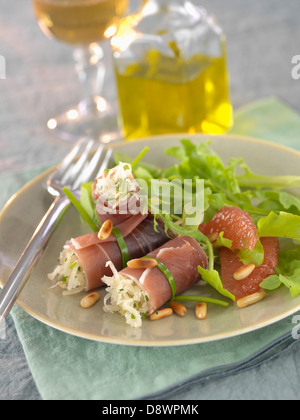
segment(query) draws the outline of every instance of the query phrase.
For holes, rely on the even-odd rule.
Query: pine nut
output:
[[[87,309],[94,305],[99,299],[100,301],[101,295],[101,294],[97,292],[95,292],[86,296],[81,300],[80,305],[83,309]]]
[[[245,265],[241,267],[237,270],[236,271],[233,276],[235,280],[239,281],[242,280],[246,279],[252,273],[256,267],[254,264],[248,264],[250,265]]]
[[[212,244],[213,243],[216,242],[219,236],[219,233],[218,232],[214,232],[208,236],[208,238]]]
[[[263,291],[250,295],[245,297],[238,300],[237,302],[237,306],[240,308],[244,308],[248,306],[256,303],[264,299],[266,295],[267,294]]]
[[[195,313],[198,319],[202,320],[206,318],[207,314],[207,304],[204,302],[200,302],[195,305]]]
[[[156,311],[150,316],[150,320],[152,321],[159,320],[172,315],[173,314],[173,310],[170,308],[165,308],[158,311]]]
[[[109,237],[111,233],[113,228],[113,224],[111,220],[106,220],[103,224],[98,234],[98,238],[102,240],[105,240]]]
[[[147,258],[142,258],[138,259],[134,259],[132,260],[127,262],[127,266],[130,268],[141,269],[152,268],[157,266],[157,262],[155,259]]]
[[[182,304],[178,302],[174,301],[173,301],[169,303],[169,305],[174,312],[178,315],[182,317],[184,317],[185,316],[187,311],[186,307]]]

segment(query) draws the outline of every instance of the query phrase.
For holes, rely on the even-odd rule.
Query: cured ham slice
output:
[[[111,263],[108,264],[113,271],[113,277],[106,276],[102,279],[104,283],[108,285],[107,289],[108,293],[105,299],[105,310],[113,312],[120,312],[126,319],[127,323],[133,326],[140,327],[142,322],[142,317],[149,315],[162,306],[172,298],[172,292],[170,284],[168,280],[161,270],[157,267],[148,268],[144,269],[127,267],[119,272]],[[179,294],[192,286],[199,281],[201,277],[198,272],[198,265],[206,269],[208,263],[206,254],[198,242],[192,238],[187,236],[179,236],[169,241],[155,250],[148,253],[147,257],[156,259],[162,263],[171,273],[176,284],[176,294]]]
[[[83,235],[72,240],[73,247],[76,249],[86,248],[93,245],[98,244],[102,244],[108,242],[115,242],[117,241],[115,236],[112,232],[107,239],[100,239],[98,236],[98,232],[94,232],[89,234]],[[147,219],[143,215],[139,214],[134,217],[131,217],[123,221],[123,222],[116,226],[124,238],[125,238],[139,226],[142,222]],[[149,215],[148,217],[149,219],[153,216]],[[153,222],[152,225],[153,227]]]
[[[82,236],[78,238],[72,239],[66,244],[63,251],[60,256],[60,264],[48,277],[52,280],[57,281],[60,286],[66,289],[66,294],[79,292],[83,290],[88,291],[103,286],[102,277],[111,274],[111,270],[106,265],[110,260],[118,270],[122,270],[123,266],[122,254],[118,243],[114,235],[104,241],[99,240],[97,233]],[[141,257],[167,242],[170,238],[165,232],[164,226],[161,222],[157,224],[157,232],[154,228],[154,218],[150,216],[129,233],[124,239],[128,249],[130,259]]]

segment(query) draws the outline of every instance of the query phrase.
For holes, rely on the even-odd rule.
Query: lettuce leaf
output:
[[[260,237],[270,237],[289,238],[300,242],[300,216],[285,212],[281,212],[278,214],[272,211],[267,217],[261,218],[258,222],[258,232]]]

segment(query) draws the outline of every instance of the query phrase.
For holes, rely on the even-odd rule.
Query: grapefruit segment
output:
[[[246,249],[253,250],[259,238],[258,236],[257,229],[250,215],[246,212],[237,207],[233,206],[234,207],[224,207],[214,216],[212,220],[199,226],[200,231],[207,236],[214,235],[214,234],[224,232],[224,238],[228,239],[232,241],[232,249],[237,250],[241,250]]]
[[[264,261],[262,265],[255,268],[249,276],[243,280],[237,280],[233,277],[236,271],[243,266],[243,264],[234,252],[227,248],[222,248],[220,251],[221,275],[223,287],[236,297],[236,301],[242,298],[261,291],[262,290],[259,285],[264,279],[274,274],[278,262],[279,248],[279,242],[278,238],[270,237],[265,237],[260,239],[264,249]]]

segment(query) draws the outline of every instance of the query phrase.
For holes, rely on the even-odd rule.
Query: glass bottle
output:
[[[148,0],[139,14],[132,15],[123,20],[116,35],[112,39],[113,57],[120,105],[121,123],[125,139],[132,139],[152,135],[170,133],[194,133],[199,132],[217,134],[226,132],[232,125],[232,107],[230,102],[228,73],[226,59],[226,43],[223,31],[213,18],[201,7],[188,0]]]

